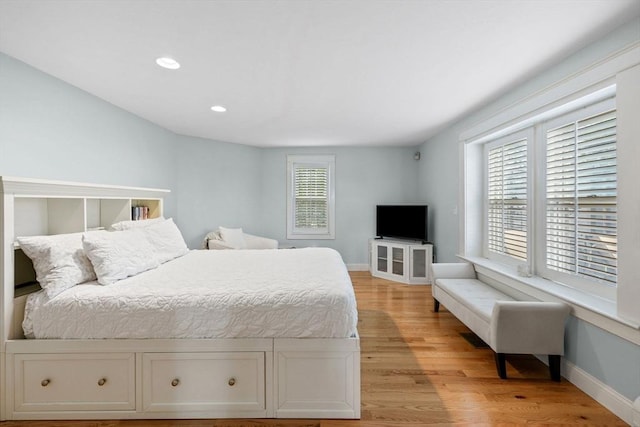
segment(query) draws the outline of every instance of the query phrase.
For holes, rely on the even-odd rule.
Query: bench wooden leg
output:
[[[505,379],[507,378],[506,369],[506,363],[505,354],[503,353],[495,353],[495,358],[496,366],[498,374],[501,379]]]
[[[434,309],[433,309],[435,313],[439,312],[439,309],[440,305],[439,301],[434,298]]]
[[[551,379],[554,381],[559,382],[561,381],[561,355],[548,355],[548,359]]]

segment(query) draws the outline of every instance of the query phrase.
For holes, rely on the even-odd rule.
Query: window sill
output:
[[[477,272],[503,285],[542,301],[562,301],[572,306],[572,315],[640,346],[640,325],[636,323],[620,317],[617,314],[616,302],[605,298],[586,293],[577,289],[535,276],[531,277],[523,277],[518,275],[515,268],[495,262],[486,258],[458,255],[458,257],[475,265]]]

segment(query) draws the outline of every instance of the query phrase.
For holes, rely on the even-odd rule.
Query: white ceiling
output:
[[[133,1],[44,0],[0,0],[0,50],[39,69],[176,133],[256,146],[377,145],[418,145],[457,119],[640,14],[640,0],[447,0],[241,1],[137,0]],[[177,72],[161,69],[154,63],[158,56],[172,56],[183,65]],[[216,103],[228,107],[227,113],[213,113],[209,108]]]

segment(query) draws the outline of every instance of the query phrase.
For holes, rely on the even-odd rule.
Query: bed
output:
[[[0,360],[0,419],[290,418],[360,418],[360,354],[355,296],[345,265],[336,250],[320,248],[273,250],[189,251],[172,221],[161,218],[163,190],[82,184],[2,177],[2,247],[0,251],[3,285],[0,301],[3,309]],[[33,241],[55,241],[54,247],[77,244],[79,238],[92,269],[73,252],[74,269],[61,271],[74,279],[73,287],[43,280],[43,290],[19,295],[15,287],[19,273],[17,250],[28,252]],[[103,231],[116,219],[127,219],[133,204],[150,204],[153,218],[140,230]],[[44,233],[32,227],[39,221],[47,228]],[[97,227],[89,227],[92,216],[100,219]],[[65,267],[65,262],[49,262],[50,266]]]
[[[156,268],[106,286],[94,281],[75,286],[49,299],[43,290],[28,296],[23,325],[27,338],[52,339],[145,339],[258,338],[348,338],[356,335],[357,313],[355,298],[350,280],[341,258],[335,250],[326,248],[307,248],[295,250],[246,250],[224,251],[193,250]]]

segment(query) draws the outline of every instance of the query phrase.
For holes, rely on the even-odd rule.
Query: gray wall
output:
[[[453,139],[454,131],[446,131],[445,133],[437,136],[434,140],[424,144],[420,148],[422,154],[418,172],[418,193],[420,198],[425,200],[429,206],[429,233],[430,239],[434,244],[435,257],[437,262],[454,262],[458,259],[454,257],[458,252],[458,212],[457,199],[459,191],[457,137]]]
[[[142,186],[172,189],[176,179],[174,164],[174,134],[147,121],[137,117],[92,95],[33,68],[0,52],[0,175],[134,186]],[[168,215],[175,215],[175,199],[173,194],[166,199],[166,211]]]
[[[177,222],[190,248],[199,248],[206,233],[222,226],[233,228],[239,227],[251,234],[259,234],[263,233],[262,220],[262,202],[260,185],[262,177],[261,149],[242,145],[219,142],[184,136],[176,136],[176,156],[177,182],[176,186],[177,208]]]
[[[609,385],[619,393],[631,400],[640,396],[640,346],[624,340],[589,323],[570,316],[566,329],[565,358],[584,370],[605,384]]]
[[[176,187],[178,223],[190,247],[198,248],[205,233],[220,226],[241,227],[246,232],[276,239],[286,246],[327,246],[338,250],[347,264],[368,264],[368,240],[375,234],[375,204],[421,202],[416,199],[418,164],[413,158],[414,148],[357,148],[353,147],[317,148],[258,148],[177,135],[177,183]],[[286,240],[286,154],[336,154],[336,240]]]
[[[368,240],[375,235],[375,204],[424,202],[416,198],[417,190],[418,162],[413,159],[414,148],[395,148],[317,147],[319,148],[267,149],[262,150],[262,230],[264,235],[277,239],[287,245],[296,246],[325,246],[334,248],[340,252],[347,264],[368,264]],[[318,240],[314,241],[296,240],[286,240],[286,154],[336,154],[336,240]]]
[[[640,40],[640,19],[636,19],[531,80],[521,84],[492,103],[464,118],[420,146],[424,158],[419,167],[419,197],[429,202],[434,227],[433,238],[440,262],[457,262],[459,218],[454,212],[458,203],[460,170],[459,147],[459,137],[460,133],[496,114],[516,102],[578,71],[620,49]],[[606,384],[632,401],[640,395],[640,347],[575,317],[571,317],[566,332],[567,360]]]
[[[0,175],[172,189],[165,205],[165,215],[174,216],[190,248],[199,248],[205,233],[220,226],[241,227],[249,233],[268,236],[288,244],[301,246],[322,245],[337,248],[349,264],[368,264],[367,240],[375,234],[374,207],[377,203],[416,202],[418,163],[413,158],[414,148],[264,149],[177,135],[10,57],[0,53]],[[335,153],[337,157],[336,175],[337,239],[330,241],[286,241],[286,153]]]

